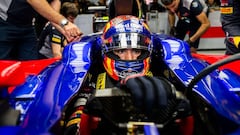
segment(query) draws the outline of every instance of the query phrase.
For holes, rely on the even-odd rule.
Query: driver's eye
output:
[[[136,54],[141,54],[141,50],[139,49],[133,49],[133,52]]]
[[[116,54],[120,54],[124,53],[125,49],[121,49],[119,50],[114,50],[115,55]]]

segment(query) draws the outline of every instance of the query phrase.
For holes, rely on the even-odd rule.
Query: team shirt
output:
[[[236,24],[240,25],[240,0],[221,0],[221,5],[220,9],[221,15],[222,26],[224,27],[229,25],[229,27],[234,26],[236,26]],[[239,33],[239,28],[238,31],[237,33]]]
[[[197,19],[196,20],[196,16],[198,16],[202,11],[207,12],[208,8],[208,7],[205,2],[204,0],[180,0],[180,3],[178,8],[176,12],[179,19],[186,22],[187,23],[191,23],[189,22],[194,23],[199,23]]]
[[[44,29],[43,30],[40,36],[39,41],[39,45],[41,48],[39,52],[40,53],[48,58],[52,58],[53,57],[51,44],[53,43],[57,44],[62,47],[64,47],[64,42],[65,38],[64,35],[59,32],[56,28],[51,25],[51,23],[48,23]]]
[[[3,20],[8,22],[9,23],[19,26],[29,26],[33,25],[33,19],[36,14],[35,10],[25,1],[27,0],[1,0],[0,3],[0,18]]]

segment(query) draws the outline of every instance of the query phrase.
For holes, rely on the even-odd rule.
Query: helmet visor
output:
[[[149,50],[147,51],[151,52],[151,39],[149,37],[136,33],[121,33],[117,35],[115,35],[111,37],[106,40],[105,47],[103,47],[103,51],[106,53],[114,50],[121,49],[128,49],[126,48],[133,49],[140,49]]]

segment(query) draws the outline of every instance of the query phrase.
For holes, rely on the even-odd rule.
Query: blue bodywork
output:
[[[0,127],[0,133],[17,134],[27,134],[31,135],[35,134],[51,134],[50,130],[60,119],[63,111],[69,100],[80,90],[92,61],[94,59],[94,53],[101,50],[101,35],[94,35],[92,36],[87,36],[82,38],[80,42],[74,42],[65,47],[62,60],[50,65],[42,71],[39,75],[33,76],[29,76],[24,84],[16,87],[9,97],[10,104],[16,109],[21,111],[21,123],[15,127]],[[240,101],[239,97],[236,93],[240,90],[240,77],[230,70],[224,69],[226,70],[215,70],[200,81],[194,86],[193,91],[197,94],[215,109],[217,113],[234,123],[240,126]],[[197,59],[192,57],[188,46],[185,42],[165,35],[153,34],[152,37],[154,47],[158,49],[162,53],[160,59],[163,61],[182,85],[187,87],[191,80],[201,71],[209,65],[207,62]],[[240,128],[230,133],[225,133],[231,135],[236,134],[240,134]]]

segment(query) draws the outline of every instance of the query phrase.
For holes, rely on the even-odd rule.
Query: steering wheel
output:
[[[144,132],[146,126],[153,127],[160,130],[160,131],[164,130],[168,127],[175,122],[175,120],[181,117],[187,117],[185,114],[184,116],[178,111],[184,109],[178,109],[179,104],[183,102],[183,98],[178,96],[173,99],[169,99],[168,104],[166,108],[160,108],[150,111],[153,113],[150,115],[145,113],[134,105],[131,95],[129,91],[115,87],[113,88],[108,88],[101,90],[96,90],[92,97],[91,96],[87,104],[83,113],[101,118],[102,124],[99,124],[99,129],[103,129],[106,131],[121,133],[125,132],[127,134],[129,130],[140,133]]]

